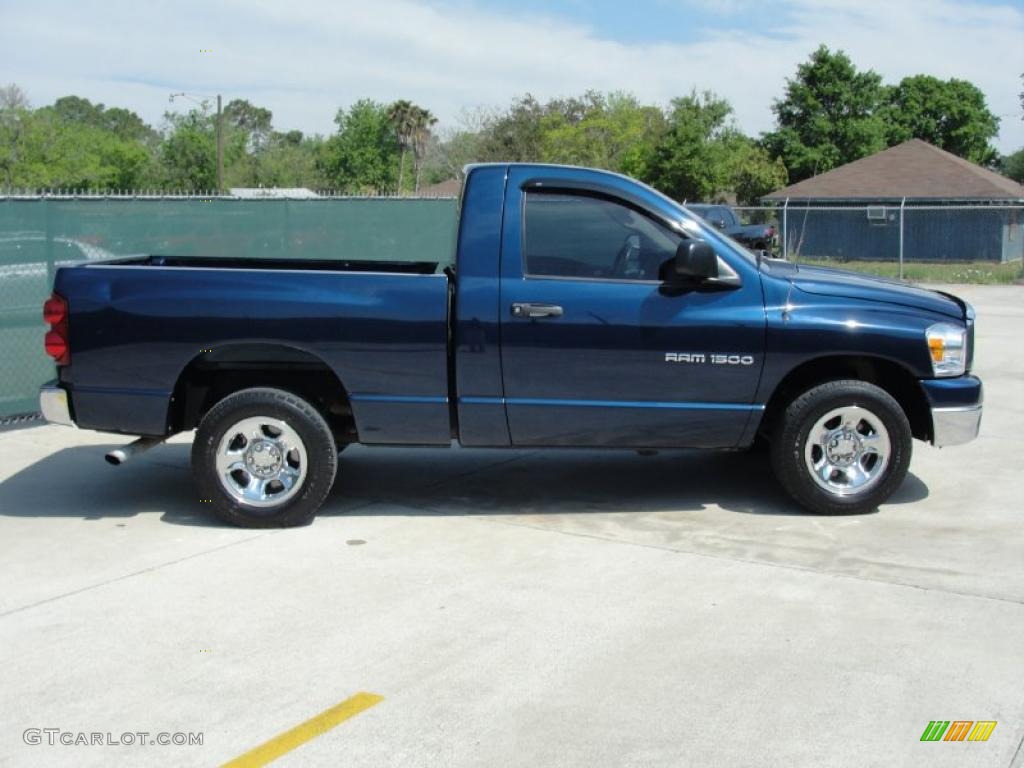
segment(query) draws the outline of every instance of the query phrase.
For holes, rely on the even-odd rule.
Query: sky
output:
[[[68,93],[133,110],[156,126],[167,109],[188,109],[188,101],[168,102],[171,92],[185,92],[199,99],[219,93],[273,109],[275,129],[328,134],[337,110],[363,97],[388,102],[404,97],[430,109],[448,130],[472,123],[472,110],[506,106],[514,96],[530,93],[541,99],[580,94],[588,89],[629,91],[648,103],[664,104],[693,90],[712,90],[731,101],[738,126],[752,136],[773,128],[772,101],[782,95],[786,80],[820,43],[846,51],[860,69],[876,69],[889,84],[914,73],[969,80],[981,88],[1002,125],[995,146],[1005,154],[1024,147],[1024,126],[1018,94],[1024,89],[1024,0],[516,0],[141,0],[0,0],[0,83],[16,82],[38,107]]]

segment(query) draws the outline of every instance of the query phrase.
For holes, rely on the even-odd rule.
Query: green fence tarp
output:
[[[328,198],[302,200],[170,199],[106,198],[102,199],[0,198],[0,418],[36,411],[38,385],[55,376],[52,362],[43,351],[42,303],[50,292],[55,268],[67,264],[139,254],[272,258],[435,261],[444,266],[454,259],[456,228],[456,201],[452,199]]]

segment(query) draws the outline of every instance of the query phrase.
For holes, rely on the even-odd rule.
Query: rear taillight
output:
[[[49,324],[54,325],[59,323],[65,319],[67,314],[67,305],[63,298],[55,294],[45,301],[43,308],[43,313],[44,321]]]
[[[68,356],[68,349],[66,339],[58,330],[52,330],[46,333],[44,342],[46,353],[54,358],[58,364],[66,364]]]
[[[775,235],[775,230],[774,226],[769,225],[767,232],[767,236],[770,237],[774,237]]]
[[[58,366],[67,365],[70,361],[70,351],[68,343],[68,309],[66,299],[54,292],[48,300],[44,303],[43,312],[44,321],[51,326],[45,337],[44,344],[46,353],[52,357]]]

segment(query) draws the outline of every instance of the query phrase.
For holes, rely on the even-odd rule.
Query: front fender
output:
[[[765,365],[757,395],[757,402],[765,403],[788,373],[800,366],[819,358],[846,357],[863,357],[885,360],[900,366],[917,380],[934,376],[925,339],[925,330],[935,322],[948,321],[947,317],[918,309],[855,299],[809,294],[789,289],[781,296],[766,296],[766,336]]]

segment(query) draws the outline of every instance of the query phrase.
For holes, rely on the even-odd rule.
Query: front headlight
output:
[[[965,373],[967,357],[967,332],[966,328],[948,323],[938,323],[929,327],[926,332],[926,337],[934,374],[937,377],[959,376]]]

